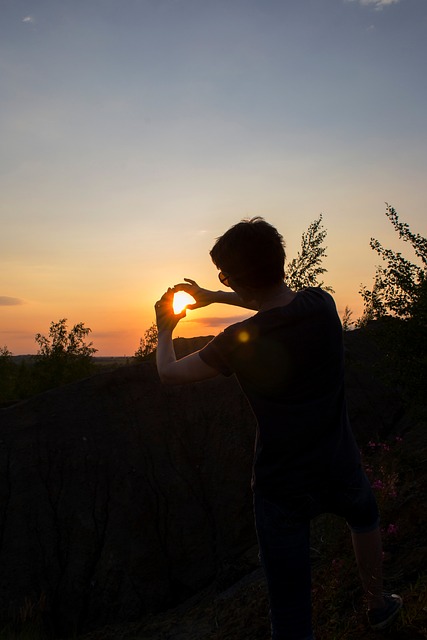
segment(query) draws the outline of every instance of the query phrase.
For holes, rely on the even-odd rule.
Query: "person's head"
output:
[[[233,226],[218,239],[210,252],[212,260],[217,268],[239,286],[251,289],[261,289],[279,284],[284,278],[285,247],[283,238],[277,229],[260,217],[256,217],[249,219],[245,219]]]

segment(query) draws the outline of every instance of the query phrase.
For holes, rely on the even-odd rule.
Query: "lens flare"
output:
[[[249,341],[251,337],[249,332],[245,330],[241,330],[237,335],[238,340],[243,343],[249,342]]]
[[[185,309],[187,305],[195,303],[195,299],[189,294],[183,291],[179,291],[174,294],[173,305],[173,309],[175,314],[179,314]]]

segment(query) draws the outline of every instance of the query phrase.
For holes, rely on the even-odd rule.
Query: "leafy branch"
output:
[[[317,220],[313,221],[302,235],[301,242],[301,248],[296,257],[289,262],[286,268],[286,282],[292,288],[298,290],[308,287],[319,286],[333,293],[333,289],[329,286],[325,286],[323,281],[318,278],[328,271],[322,265],[322,260],[327,257],[326,248],[322,245],[328,232],[323,229],[322,220],[322,214],[320,214]]]
[[[362,286],[360,293],[364,301],[364,313],[358,323],[360,327],[369,320],[376,319],[389,315],[402,319],[415,317],[426,304],[427,272],[427,239],[418,234],[412,233],[407,223],[400,222],[396,210],[386,203],[386,215],[398,233],[400,238],[411,244],[417,257],[421,259],[424,267],[419,266],[403,257],[401,253],[383,247],[377,239],[371,237],[370,244],[371,248],[379,255],[386,264],[377,266],[372,289]]]

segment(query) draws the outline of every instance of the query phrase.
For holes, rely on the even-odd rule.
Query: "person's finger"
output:
[[[163,313],[168,310],[172,306],[174,293],[172,289],[168,289],[155,304],[156,313]]]
[[[169,303],[172,299],[174,294],[174,290],[172,288],[168,288],[168,289],[162,296],[160,300],[161,302],[166,303],[164,302]]]
[[[187,283],[179,283],[175,285],[174,286],[174,293],[181,292],[181,291],[186,293],[194,297],[196,297],[197,294],[199,290],[199,287],[192,285]]]

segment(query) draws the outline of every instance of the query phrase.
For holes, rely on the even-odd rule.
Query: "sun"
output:
[[[185,309],[187,305],[195,303],[195,299],[189,294],[183,291],[179,291],[174,294],[173,305],[173,309],[175,314],[179,314]]]

